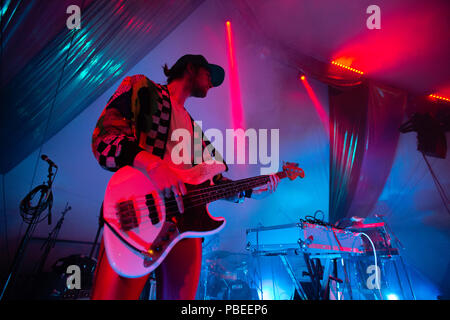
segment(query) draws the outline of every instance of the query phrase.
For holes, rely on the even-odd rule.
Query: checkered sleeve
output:
[[[132,165],[135,157],[143,149],[138,146],[137,139],[133,136],[131,127],[129,123],[130,121],[123,117],[121,113],[116,109],[112,108],[107,108],[102,114],[94,131],[92,142],[92,147],[95,158],[104,169],[111,171],[116,171],[122,167],[128,165]]]
[[[124,166],[133,164],[134,159],[139,152],[143,150],[138,144],[136,136],[134,134],[133,125],[131,119],[130,100],[131,102],[131,87],[126,78],[108,103],[101,115],[98,121],[92,137],[92,149],[95,157],[101,166],[105,169],[111,171],[116,171]]]

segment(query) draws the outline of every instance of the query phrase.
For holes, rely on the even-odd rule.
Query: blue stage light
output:
[[[391,294],[387,294],[386,296],[388,300],[399,300],[399,298],[396,294],[390,293]]]

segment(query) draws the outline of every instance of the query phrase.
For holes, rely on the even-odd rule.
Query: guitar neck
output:
[[[242,192],[267,184],[270,180],[270,175],[263,175],[255,177],[232,181],[224,182],[226,183],[206,187],[199,190],[195,190],[192,194],[189,194],[183,197],[184,201],[188,203],[195,200],[195,204],[206,204],[218,200],[232,197]],[[275,174],[281,179],[287,177],[287,174],[283,171]]]

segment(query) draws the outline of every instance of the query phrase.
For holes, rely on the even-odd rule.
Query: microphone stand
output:
[[[43,211],[41,208],[48,201],[51,196],[51,189],[54,178],[51,178],[57,173],[53,173],[52,170],[53,166],[49,165],[48,173],[48,177],[47,184],[44,184],[32,190],[23,201],[32,195],[33,191],[41,190],[41,196],[40,194],[38,205],[30,208],[31,214],[31,220],[25,221],[29,224],[25,233],[21,241],[17,250],[4,284],[0,296],[0,301],[4,299],[5,295],[10,284],[15,280],[16,274],[19,268],[23,258],[25,250],[37,225],[40,221],[40,216]],[[49,225],[51,222],[51,206],[50,202],[48,206],[49,208]]]
[[[44,243],[41,248],[41,250],[45,247],[44,253],[41,257],[39,265],[37,270],[37,274],[40,274],[43,270],[47,259],[51,249],[54,248],[58,235],[63,223],[65,216],[65,215],[71,208],[67,203],[61,217],[52,231],[50,232],[48,237]]]

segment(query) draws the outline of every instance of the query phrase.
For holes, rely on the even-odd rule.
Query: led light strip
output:
[[[431,94],[428,96],[436,99],[443,100],[449,102],[450,102],[450,99],[448,98],[447,98],[433,94]]]
[[[365,74],[361,71],[350,67],[339,63],[338,62],[332,61],[331,63],[334,65],[341,67],[354,72],[362,75]]]

